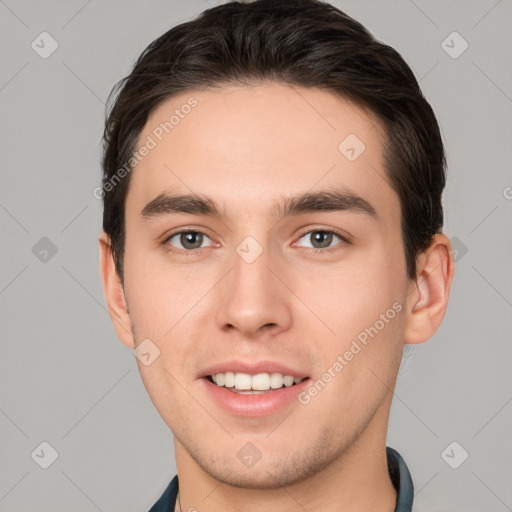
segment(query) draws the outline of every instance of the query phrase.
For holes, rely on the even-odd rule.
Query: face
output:
[[[390,399],[403,348],[406,304],[410,290],[401,235],[399,199],[386,180],[383,164],[383,139],[375,118],[347,101],[319,89],[267,84],[187,93],[168,100],[152,113],[139,140],[139,150],[145,143],[150,149],[133,171],[126,201],[125,296],[136,348],[144,341],[151,364],[137,361],[144,384],[157,409],[176,437],[178,457],[190,459],[209,475],[234,486],[269,488],[296,483],[332,464],[349,447],[367,438],[384,438]],[[233,376],[238,387],[264,388],[255,394],[232,392]],[[164,196],[196,195],[196,201],[181,199],[165,200]],[[291,375],[298,382],[290,387],[290,379],[271,374]],[[174,113],[172,128],[162,129]],[[211,375],[223,374],[212,383]]]

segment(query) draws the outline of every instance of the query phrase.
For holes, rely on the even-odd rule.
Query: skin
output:
[[[157,410],[174,434],[182,510],[234,511],[299,510],[394,511],[396,494],[388,475],[385,448],[389,410],[404,343],[418,344],[432,337],[445,315],[454,268],[449,239],[443,234],[436,235],[428,250],[418,256],[417,279],[408,279],[401,236],[399,198],[384,178],[382,133],[376,119],[366,111],[324,90],[269,83],[190,92],[167,100],[152,113],[139,139],[143,141],[192,95],[199,104],[133,169],[126,204],[125,285],[123,289],[113,263],[108,235],[100,235],[100,266],[107,304],[119,339],[132,350],[148,337],[160,349],[160,355],[149,367],[136,360],[145,386]],[[229,415],[207,396],[197,379],[202,369],[211,364],[236,357],[252,360],[271,359],[301,369],[315,381],[345,352],[360,332],[372,325],[396,302],[403,308],[306,406],[296,402],[275,414],[255,419]],[[375,206],[379,219],[355,211],[313,212],[276,220],[269,215],[272,204],[283,196],[345,186]],[[203,215],[173,214],[142,220],[140,212],[155,196],[169,192],[208,194],[225,209],[225,218],[217,219]],[[364,142],[366,149],[355,161],[349,161],[337,147],[351,132]],[[201,249],[189,249],[178,236],[166,242],[167,237],[189,227],[206,232]],[[253,236],[264,250],[250,265],[235,250],[246,236]],[[239,461],[236,453],[249,441],[263,454],[258,463],[249,469]],[[315,231],[339,231],[352,242],[347,244],[335,236],[314,254]]]

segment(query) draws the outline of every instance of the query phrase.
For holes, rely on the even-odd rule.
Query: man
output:
[[[445,183],[445,155],[437,122],[409,67],[393,49],[375,40],[362,25],[329,4],[314,0],[231,2],[208,10],[194,20],[177,26],[150,44],[120,86],[106,121],[103,164],[104,230],[100,238],[101,272],[108,307],[120,341],[135,351],[142,380],[154,404],[174,435],[177,474],[151,511],[186,511],[411,511],[414,486],[403,457],[385,444],[389,411],[404,344],[419,344],[433,336],[445,315],[454,268],[450,242],[441,231],[443,220],[441,196]]]

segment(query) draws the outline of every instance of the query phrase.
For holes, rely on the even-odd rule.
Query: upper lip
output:
[[[292,368],[284,364],[278,362],[266,360],[255,362],[254,361],[248,362],[241,360],[231,360],[214,364],[202,370],[202,371],[199,377],[207,377],[218,373],[235,372],[244,373],[254,375],[261,373],[279,373],[283,375],[289,375],[300,378],[306,378],[307,374],[300,370]]]

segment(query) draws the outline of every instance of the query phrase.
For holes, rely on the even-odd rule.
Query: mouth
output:
[[[252,374],[237,372],[224,372],[205,376],[209,382],[230,392],[247,395],[253,395],[270,393],[285,388],[289,388],[297,385],[308,378],[298,377],[275,372]]]
[[[274,360],[268,359],[259,361],[254,359],[250,360],[234,359],[216,363],[202,370],[198,377],[200,388],[212,402],[216,406],[231,416],[242,417],[263,417],[275,414],[282,414],[286,410],[301,404],[298,397],[310,384],[312,378],[300,368]]]
[[[276,414],[284,414],[284,410],[294,407],[301,407],[298,397],[309,385],[312,378],[308,377],[274,372],[268,373],[259,371],[259,373],[225,372],[210,373],[199,379],[200,386],[212,402],[233,417],[267,417]]]

